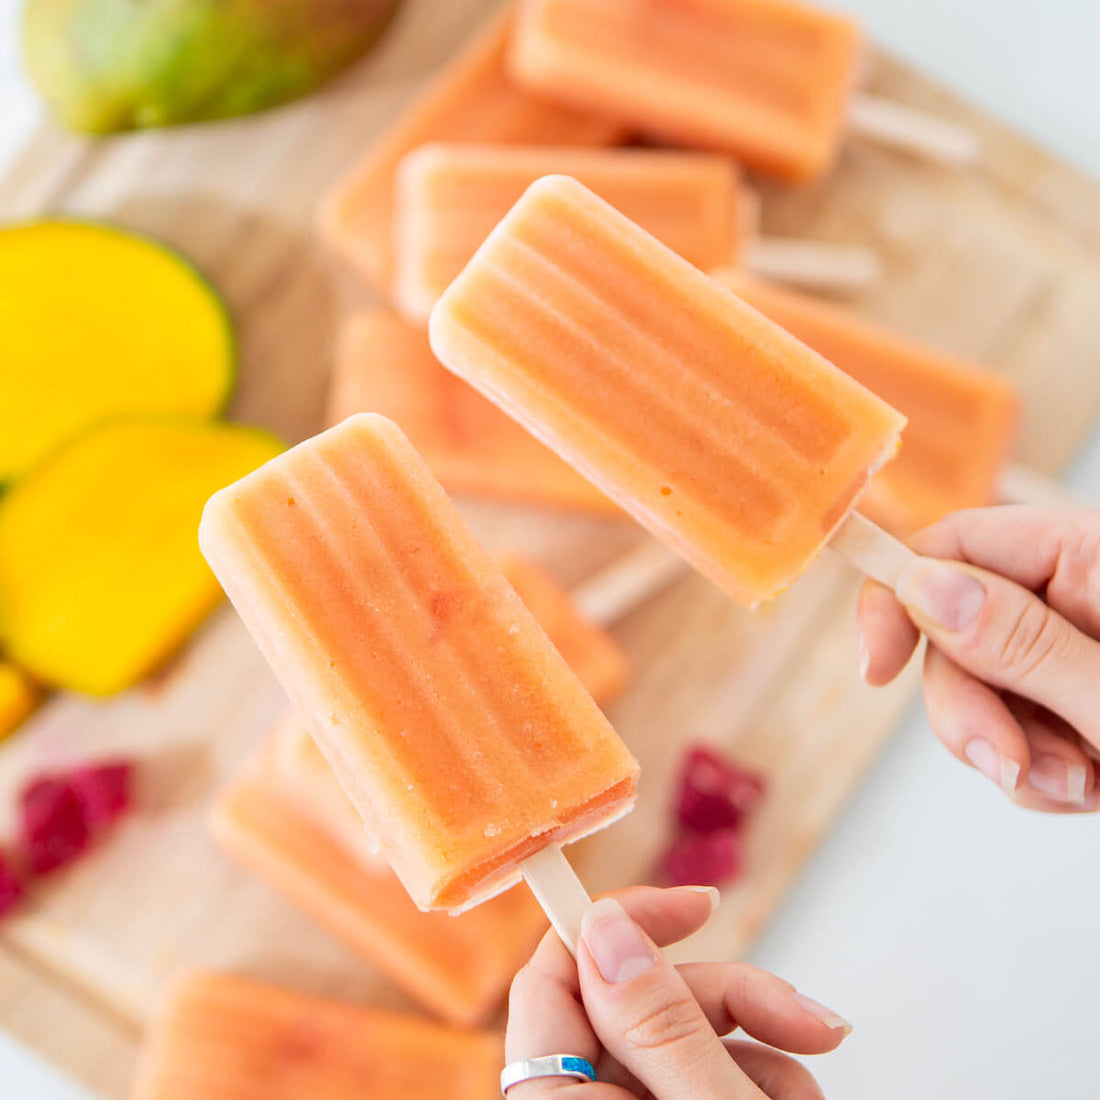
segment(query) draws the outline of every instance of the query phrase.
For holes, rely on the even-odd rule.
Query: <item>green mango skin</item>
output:
[[[262,110],[310,92],[362,55],[377,40],[400,0],[26,0],[23,24],[24,63],[33,81],[59,121],[76,132],[103,133],[225,118]]]

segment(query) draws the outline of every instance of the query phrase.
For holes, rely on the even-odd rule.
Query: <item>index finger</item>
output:
[[[1100,633],[1100,511],[1019,506],[1002,506],[957,512],[916,534],[910,542],[914,549],[927,556],[964,561],[999,574],[1035,592],[1046,593],[1047,602],[1080,629],[1095,636]]]

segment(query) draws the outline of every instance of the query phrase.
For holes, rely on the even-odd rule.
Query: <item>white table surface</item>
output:
[[[810,1062],[830,1100],[980,1100],[1097,1100],[1100,1096],[1100,1060],[1093,1045],[1100,1020],[1100,823],[1095,819],[1045,818],[1013,809],[983,778],[955,764],[935,741],[920,710],[912,713],[819,850],[753,954],[753,962],[782,974],[853,1021],[856,1029],[837,1054]],[[881,42],[1063,156],[1100,177],[1100,1],[1080,0],[848,0],[838,5],[860,15]],[[17,0],[0,0],[0,166],[7,161],[37,117],[36,106],[18,71],[15,35]],[[7,1100],[82,1100],[86,1095],[0,1033],[0,1096]],[[1100,500],[1100,430],[1069,475],[1072,486]]]

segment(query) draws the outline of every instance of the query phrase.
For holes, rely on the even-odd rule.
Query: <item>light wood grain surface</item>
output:
[[[286,704],[237,618],[220,611],[174,664],[152,683],[113,701],[57,698],[0,757],[0,806],[29,770],[120,749],[148,760],[138,811],[103,848],[44,888],[25,913],[0,928],[0,1023],[107,1098],[123,1097],[135,1044],[165,979],[192,965],[221,967],[294,985],[409,1008],[406,999],[336,941],[216,850],[205,829],[210,800]],[[409,99],[433,70],[498,4],[475,0],[412,0],[373,58],[319,96],[266,116],[208,127],[83,141],[43,128],[0,185],[0,217],[9,218],[56,210],[113,217],[178,244],[215,278],[239,319],[244,346],[242,378],[232,415],[301,438],[319,429],[335,318],[361,295],[311,241],[310,218],[317,197]],[[1094,184],[889,59],[877,58],[873,88],[974,125],[988,145],[987,166],[958,176],[853,141],[828,182],[795,192],[764,183],[764,228],[771,233],[867,244],[881,253],[887,277],[858,304],[867,315],[1010,373],[1027,395],[1019,455],[1040,469],[1055,470],[1068,459],[1100,411],[1100,357],[1094,337],[1100,302],[1100,194]],[[769,774],[770,794],[750,834],[748,874],[727,893],[718,916],[683,952],[728,958],[741,952],[758,931],[912,697],[913,676],[887,691],[872,692],[857,681],[852,613],[857,580],[844,564],[826,557],[782,599],[750,616],[698,577],[690,577],[622,620],[615,630],[638,664],[636,685],[612,711],[613,721],[643,762],[638,810],[576,855],[593,891],[644,878],[666,834],[672,770],[686,740],[706,737]],[[573,584],[640,537],[628,523],[466,501],[462,510],[485,541],[523,547]]]

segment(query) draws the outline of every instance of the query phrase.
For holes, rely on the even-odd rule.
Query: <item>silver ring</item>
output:
[[[562,1076],[593,1083],[596,1079],[595,1069],[587,1059],[573,1055],[551,1055],[516,1061],[507,1065],[501,1073],[500,1084],[502,1095],[506,1096],[510,1088],[521,1083],[537,1078]]]

